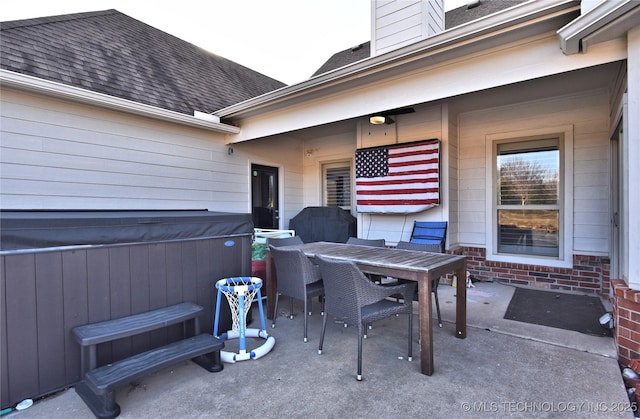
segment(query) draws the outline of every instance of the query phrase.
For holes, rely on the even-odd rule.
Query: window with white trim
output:
[[[556,137],[501,142],[496,144],[495,153],[494,177],[496,181],[494,190],[495,196],[494,250],[496,254],[534,256],[556,258],[562,258],[562,189],[563,158],[560,138]]]
[[[338,206],[346,210],[351,210],[351,186],[352,182],[351,175],[351,162],[349,161],[322,164],[323,182],[323,205],[328,206]]]

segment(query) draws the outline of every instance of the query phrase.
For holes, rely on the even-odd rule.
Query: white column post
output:
[[[640,27],[636,27],[628,31],[627,38],[628,57],[627,64],[627,72],[628,76],[627,87],[628,111],[626,117],[626,131],[625,135],[628,146],[627,164],[628,172],[622,176],[627,176],[628,188],[628,207],[623,209],[628,213],[628,255],[626,255],[628,262],[628,283],[631,289],[640,290],[640,186],[639,182],[640,176],[640,117],[640,60]]]

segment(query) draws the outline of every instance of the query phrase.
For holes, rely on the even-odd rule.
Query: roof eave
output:
[[[557,31],[560,41],[560,45],[563,53],[569,55],[578,53],[582,51],[582,40],[619,18],[626,13],[635,8],[640,8],[640,3],[632,0],[612,1],[605,0],[600,3]]]
[[[445,49],[452,49],[459,45],[466,44],[489,35],[503,32],[509,28],[538,19],[545,18],[579,10],[580,4],[579,0],[551,0],[545,1],[533,0],[483,18],[449,29],[422,41],[373,57],[362,60],[303,81],[227,107],[213,113],[222,118],[239,118],[252,113],[259,109],[267,107],[330,86],[341,83],[373,73],[385,70],[393,66],[397,66],[412,59]]]
[[[0,86],[9,87],[88,104],[170,122],[208,130],[223,134],[236,134],[240,132],[240,128],[230,125],[211,121],[173,111],[168,110],[84,89],[11,71],[0,69]]]

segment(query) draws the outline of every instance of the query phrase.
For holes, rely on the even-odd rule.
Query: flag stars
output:
[[[367,178],[388,176],[388,148],[380,148],[382,149],[360,150],[356,151],[356,177],[362,177]]]

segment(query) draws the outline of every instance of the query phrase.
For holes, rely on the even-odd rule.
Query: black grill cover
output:
[[[295,230],[296,234],[306,243],[320,241],[343,243],[347,241],[349,237],[354,237],[357,235],[356,228],[356,218],[352,216],[349,212],[344,210],[339,207],[307,207],[290,220],[289,228]]]

